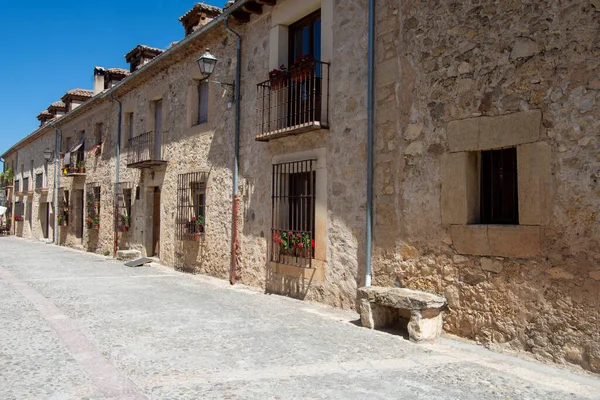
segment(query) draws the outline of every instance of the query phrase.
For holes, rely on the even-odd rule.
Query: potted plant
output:
[[[288,72],[285,66],[282,64],[279,69],[275,69],[269,72],[269,76],[270,84],[272,90],[279,90],[286,86],[288,76]]]
[[[99,229],[99,225],[100,219],[98,214],[95,214],[93,218],[92,219],[93,228],[97,230]]]
[[[77,165],[77,172],[80,173],[85,173],[85,162],[83,161],[78,161],[76,165]]]
[[[190,218],[190,220],[186,224],[189,236],[192,236],[194,241],[200,241],[201,237],[204,232],[204,217],[200,216],[201,217],[195,217],[195,216]]]
[[[59,226],[66,226],[67,224],[67,216],[63,214],[62,214],[58,216],[57,215],[57,219]]]
[[[101,155],[102,149],[102,143],[99,143],[92,147],[91,152],[93,155],[97,157]]]
[[[314,70],[315,65],[316,61],[314,57],[308,54],[306,54],[298,58],[293,64],[290,69],[291,74],[293,82],[298,82],[308,80]]]
[[[124,215],[120,218],[122,218],[122,225],[121,227],[123,232],[127,232],[130,226],[131,217],[128,215]]]

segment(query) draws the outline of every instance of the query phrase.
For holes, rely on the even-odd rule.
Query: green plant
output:
[[[14,178],[13,168],[12,170],[12,168],[8,168],[4,173],[4,178],[7,182],[11,182],[11,184]]]
[[[110,251],[109,250],[105,250],[107,251],[104,251],[103,255],[105,256],[109,256],[110,255]]]

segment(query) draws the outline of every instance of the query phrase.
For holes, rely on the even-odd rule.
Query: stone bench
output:
[[[372,329],[386,327],[402,321],[407,322],[407,328],[410,340],[417,342],[429,340],[434,340],[440,336],[442,331],[442,316],[447,304],[444,297],[430,293],[405,288],[387,287],[363,287],[358,290],[358,302],[362,326]]]

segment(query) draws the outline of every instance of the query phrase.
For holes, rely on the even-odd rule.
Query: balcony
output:
[[[127,168],[146,168],[163,165],[168,162],[162,159],[162,134],[167,132],[161,132],[157,136],[153,130],[139,135],[129,140],[129,144],[127,156]]]
[[[268,141],[278,138],[321,129],[329,129],[329,82],[330,64],[318,61],[313,61],[301,66],[292,68],[288,71],[283,71],[268,80],[257,85],[258,99],[258,112],[257,141]]]
[[[85,161],[85,153],[82,151],[78,151],[73,153],[68,153],[61,157],[61,175],[64,177],[86,176]]]

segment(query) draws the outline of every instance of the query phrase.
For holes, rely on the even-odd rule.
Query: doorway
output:
[[[152,237],[152,246],[151,250],[154,257],[160,257],[160,223],[161,215],[160,211],[161,207],[161,194],[160,187],[154,187],[153,196],[153,209],[152,218],[153,222]]]

